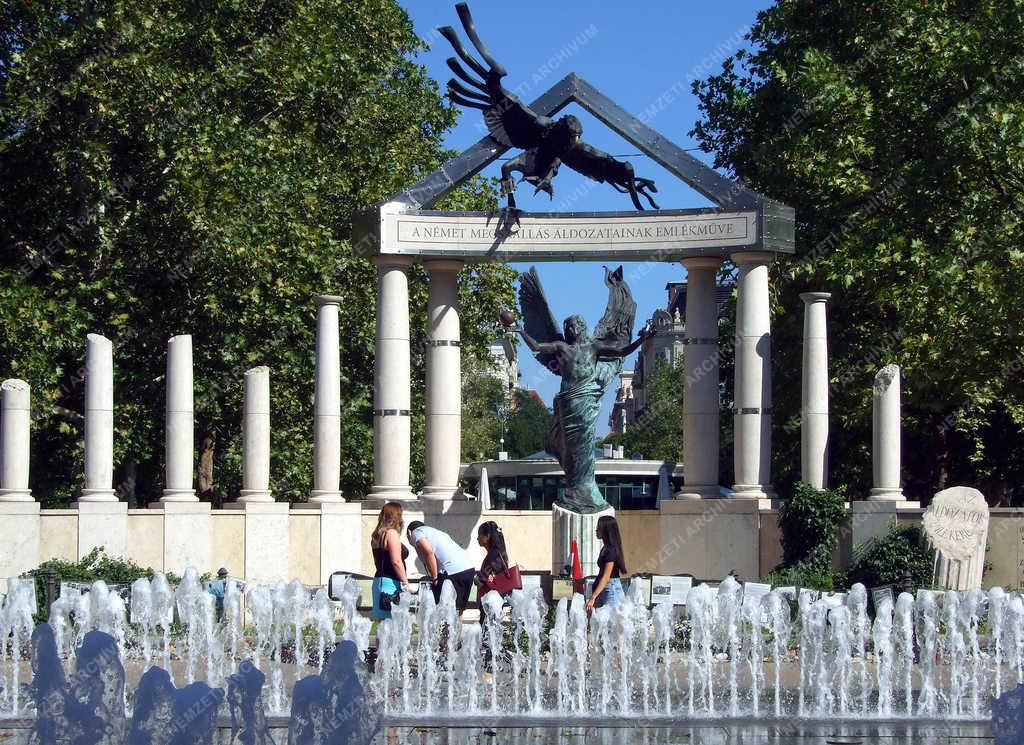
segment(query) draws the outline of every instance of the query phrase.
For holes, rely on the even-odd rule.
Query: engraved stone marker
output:
[[[938,553],[936,565],[936,583],[948,589],[966,590],[981,586],[985,547],[988,532],[989,510],[984,497],[978,490],[968,487],[952,487],[936,494],[923,516],[923,523],[926,534]]]

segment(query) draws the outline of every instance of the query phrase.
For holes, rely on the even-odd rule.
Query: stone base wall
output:
[[[7,539],[0,543],[0,578],[15,576],[52,558],[76,561],[98,545],[147,567],[180,574],[189,564],[209,573],[224,565],[233,576],[256,582],[269,582],[296,577],[310,585],[324,584],[333,571],[374,572],[368,539],[377,521],[378,508],[357,503],[291,506],[281,503],[239,505],[217,511],[202,503],[174,503],[151,509],[130,510],[121,504],[54,510],[23,503],[0,503],[0,521]],[[667,500],[660,509],[617,512],[630,573],[689,573],[700,579],[719,579],[734,569],[743,580],[759,579],[781,561],[777,512],[767,500]],[[478,502],[425,501],[407,504],[406,521],[419,519],[445,530],[482,560],[483,551],[475,543],[477,525],[491,519],[502,527],[511,558],[525,570],[548,572],[551,568],[552,520],[550,511],[485,511]],[[1024,585],[1024,509],[992,509],[984,586],[1001,585],[1016,588]],[[886,521],[920,522],[922,510],[910,508],[886,514],[852,515],[842,534],[841,554],[883,529]],[[415,575],[424,569],[410,558],[410,572]]]

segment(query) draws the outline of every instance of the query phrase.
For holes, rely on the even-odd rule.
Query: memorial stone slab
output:
[[[933,546],[948,558],[957,561],[968,561],[983,543],[987,534],[989,511],[985,498],[978,490],[968,487],[952,487],[936,494],[922,518],[925,531]]]

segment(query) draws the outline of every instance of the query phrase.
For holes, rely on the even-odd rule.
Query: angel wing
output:
[[[491,55],[478,36],[469,8],[465,3],[457,3],[456,9],[468,37],[487,65],[487,68],[469,53],[453,28],[447,25],[438,30],[449,42],[462,62],[482,79],[475,78],[454,56],[447,59],[447,64],[457,77],[448,81],[449,98],[457,104],[482,110],[484,119],[492,136],[505,146],[526,149],[536,147],[541,141],[546,130],[554,122],[548,117],[539,115],[522,102],[517,96],[503,87],[500,80],[508,73]]]
[[[555,341],[564,341],[564,336],[560,331],[548,304],[535,267],[531,267],[529,271],[520,274],[519,299],[524,328],[529,335],[539,342],[544,343]],[[553,355],[537,354],[536,358],[541,364],[550,369],[555,360]]]
[[[621,264],[614,272],[605,267],[605,283],[609,290],[608,302],[605,313],[595,328],[594,336],[596,340],[622,347],[626,346],[632,341],[633,329],[637,306],[632,297],[630,288],[623,278],[623,268]]]

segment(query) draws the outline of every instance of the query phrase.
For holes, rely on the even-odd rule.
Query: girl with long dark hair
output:
[[[475,580],[478,587],[478,598],[487,592],[487,587],[497,573],[504,571],[510,567],[503,534],[497,523],[493,521],[488,521],[481,524],[478,529],[477,543],[486,550],[486,554],[480,569],[477,573]]]
[[[587,603],[586,610],[591,611],[596,607],[613,607],[624,601],[624,592],[620,577],[627,573],[620,531],[617,522],[614,517],[606,515],[599,518],[596,528],[596,536],[603,544],[598,560],[598,576],[593,588],[591,598]]]

